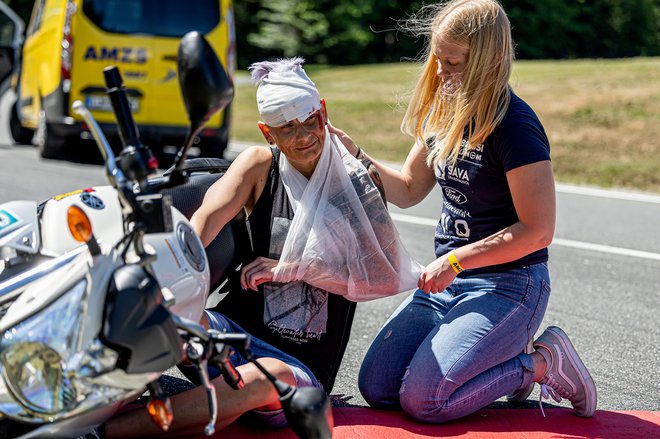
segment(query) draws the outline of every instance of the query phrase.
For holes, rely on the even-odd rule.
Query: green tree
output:
[[[322,55],[324,49],[322,42],[324,36],[328,35],[329,24],[325,15],[317,10],[313,1],[299,0],[270,0],[263,3],[261,9],[256,15],[258,22],[258,31],[247,35],[247,41],[251,44],[264,50],[265,54],[272,55],[295,56],[293,55],[312,56],[317,61],[324,62]]]
[[[237,59],[239,68],[245,68],[253,61],[259,58],[261,53],[261,49],[253,45],[248,42],[248,35],[258,29],[257,14],[261,8],[261,0],[241,0],[233,2],[234,8],[236,33],[237,55]]]
[[[580,0],[569,2],[554,0],[507,0],[503,3],[509,14],[513,28],[514,37],[518,45],[518,55],[522,58],[610,57],[656,55],[660,53],[660,0]]]
[[[658,33],[660,26],[657,24],[660,18],[657,14],[657,4],[660,2],[652,0],[628,0],[621,2],[621,11],[622,21],[620,30],[621,42],[622,42],[620,55],[626,56],[655,55],[660,53],[659,48]]]
[[[331,31],[335,34],[330,37],[328,47],[329,57],[339,63],[344,64],[383,62],[399,61],[403,58],[414,58],[424,46],[424,38],[415,38],[399,30],[399,22],[422,7],[423,1],[377,0],[357,0],[349,2],[325,2],[331,6],[328,12],[331,25]]]
[[[397,31],[397,20],[420,7],[423,1],[371,0],[319,0],[315,1],[293,0],[262,1],[261,10],[257,14],[258,24],[253,32],[248,35],[247,41],[262,50],[262,57],[300,55],[304,56],[311,62],[319,63],[348,64],[393,61],[416,54],[422,46],[421,41],[417,41]]]
[[[502,2],[508,14],[512,27],[513,38],[516,44],[516,55],[520,58],[563,58],[577,56],[577,35],[588,30],[586,25],[582,24],[577,18],[580,12],[580,6],[575,2],[566,2],[562,0],[507,0]]]

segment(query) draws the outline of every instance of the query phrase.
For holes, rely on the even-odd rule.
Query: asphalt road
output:
[[[614,410],[660,410],[660,316],[660,195],[604,191],[596,189],[558,185],[558,218],[555,241],[550,247],[552,291],[549,307],[542,326],[559,325],[569,334],[594,378],[599,392],[599,408]],[[105,184],[102,167],[94,162],[95,155],[89,151],[79,154],[84,159],[57,161],[40,159],[35,148],[28,146],[14,146],[9,141],[6,122],[7,98],[0,100],[0,203],[18,199],[44,200],[52,195],[83,187]],[[359,366],[372,338],[390,314],[406,295],[359,304],[349,345],[333,392],[335,404],[366,405],[356,387]],[[434,191],[423,203],[405,211],[391,207],[403,241],[413,256],[425,265],[433,259],[434,223],[440,208],[440,192]],[[172,377],[173,386],[180,385],[178,378]],[[529,399],[538,399],[538,388]],[[511,406],[498,401],[497,406]],[[535,403],[530,401],[525,406],[533,407]],[[85,148],[95,148],[90,142]],[[563,401],[561,406],[571,406]]]

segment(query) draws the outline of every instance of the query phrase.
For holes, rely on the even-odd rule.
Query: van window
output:
[[[8,16],[3,13],[0,13],[0,45],[6,47],[10,47],[12,44],[15,37],[16,31],[16,26],[15,22],[11,20]]]
[[[106,32],[126,34],[143,34],[172,37],[181,37],[186,33],[193,30],[206,34],[219,24],[220,20],[219,0],[198,0],[192,1],[170,0],[84,0],[83,5],[84,14],[97,26]]]
[[[35,2],[33,11],[32,12],[32,17],[30,27],[27,32],[27,35],[31,35],[39,30],[40,27],[46,0],[40,0]]]

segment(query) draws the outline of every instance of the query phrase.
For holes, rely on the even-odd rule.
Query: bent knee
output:
[[[448,407],[448,400],[452,393],[456,390],[457,386],[449,381],[444,380],[439,384],[433,385],[427,382],[424,386],[419,385],[415,386],[407,380],[402,384],[399,396],[400,404],[403,411],[413,418],[421,422],[438,423],[442,423],[453,419],[457,416],[452,416],[451,411]]]
[[[264,367],[270,374],[274,376],[279,380],[293,386],[297,385],[295,375],[290,366],[283,361],[277,358],[267,357],[258,358],[260,365]],[[255,365],[248,364],[254,368],[254,374],[257,379],[263,379],[271,385],[270,381]]]
[[[358,390],[369,406],[377,408],[399,407],[398,395],[399,385],[388,385],[383,382],[383,377],[361,369],[358,378]]]
[[[447,408],[447,401],[442,401],[435,399],[419,397],[405,393],[400,394],[400,402],[402,410],[409,416],[418,421],[429,423],[443,423],[455,419]]]

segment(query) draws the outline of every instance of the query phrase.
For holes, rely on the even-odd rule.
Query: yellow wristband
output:
[[[450,264],[454,271],[458,274],[464,271],[464,269],[460,264],[453,251],[448,254],[448,260]]]

